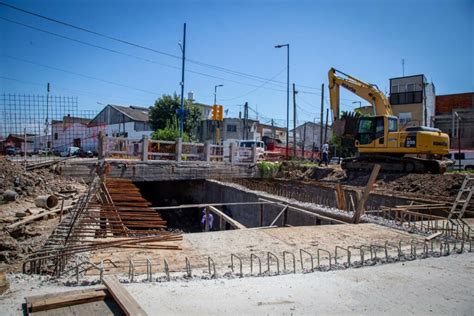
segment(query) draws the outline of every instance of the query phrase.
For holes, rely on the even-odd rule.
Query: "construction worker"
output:
[[[327,143],[324,143],[322,146],[322,159],[320,161],[319,165],[320,167],[322,163],[326,163],[325,164],[327,167],[329,162],[328,155],[328,151],[329,147]]]
[[[201,225],[202,231],[206,231],[211,231],[213,227],[213,219],[214,221],[213,215],[209,212],[208,211],[208,216],[207,220],[208,224],[208,229],[206,230],[206,213],[206,212],[205,207],[202,212],[203,216],[202,214]]]

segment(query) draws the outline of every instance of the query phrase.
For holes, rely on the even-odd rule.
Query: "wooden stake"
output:
[[[356,212],[354,214],[352,221],[357,224],[360,220],[360,218],[365,212],[365,205],[369,196],[371,190],[373,185],[375,182],[381,167],[379,164],[375,164],[371,174],[369,178],[369,180],[363,192],[363,194],[357,206]]]

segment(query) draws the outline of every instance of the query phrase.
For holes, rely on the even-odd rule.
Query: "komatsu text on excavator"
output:
[[[355,157],[343,159],[342,169],[356,170],[372,169],[374,164],[380,164],[384,171],[414,173],[445,173],[446,166],[442,156],[449,153],[449,136],[438,129],[427,127],[410,127],[400,131],[397,117],[393,115],[392,109],[388,99],[376,86],[362,81],[335,69],[331,68],[328,74],[329,82],[330,102],[334,120],[333,129],[337,136],[354,139],[358,153]],[[339,112],[339,91],[341,86],[369,102],[374,108],[375,116],[361,116],[357,118],[356,129],[351,130],[347,127],[350,120],[341,119]]]

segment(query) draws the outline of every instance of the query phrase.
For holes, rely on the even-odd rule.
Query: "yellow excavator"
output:
[[[333,131],[337,136],[353,140],[358,152],[356,157],[346,158],[342,161],[342,168],[348,170],[371,170],[375,164],[380,164],[383,171],[410,173],[444,173],[446,169],[446,164],[442,157],[449,153],[449,136],[438,129],[427,127],[410,127],[400,130],[398,119],[393,113],[392,108],[386,96],[375,85],[367,83],[335,69],[331,68],[328,73],[329,83],[330,103],[333,116]],[[341,86],[367,101],[374,107],[375,116],[349,116],[345,118],[340,118],[340,90]]]

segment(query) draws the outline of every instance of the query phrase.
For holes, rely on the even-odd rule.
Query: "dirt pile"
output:
[[[0,160],[0,270],[16,270],[16,263],[20,262],[26,255],[43,244],[59,221],[53,217],[57,214],[51,214],[36,218],[23,224],[11,227],[14,223],[42,213],[46,213],[48,209],[36,207],[34,201],[37,196],[53,194],[64,200],[64,208],[77,201],[77,196],[84,191],[85,185],[73,179],[56,174],[53,167],[26,171],[21,163]],[[17,193],[19,198],[10,200],[3,197],[10,193]],[[53,209],[60,209],[61,203]]]
[[[74,188],[70,184],[76,182],[71,179],[60,176],[54,173],[54,169],[45,168],[29,171],[25,171],[24,167],[22,164],[5,160],[0,160],[0,195],[9,190],[17,192],[21,198],[23,196],[35,197],[38,195],[47,194],[51,194],[55,192],[73,190]]]
[[[466,175],[457,173],[435,174],[404,174],[388,173],[380,172],[377,178],[376,190],[380,192],[390,192],[399,193],[434,199],[437,197],[454,198],[457,194]],[[339,165],[331,165],[328,167],[322,167],[312,164],[299,164],[291,162],[287,162],[282,164],[278,177],[290,180],[314,180],[325,183],[340,183],[345,185],[361,187],[366,185],[370,176],[370,172],[347,172],[341,169]]]
[[[453,173],[451,174],[409,174],[403,175],[394,179],[390,179],[390,175],[386,179],[382,179],[376,182],[385,190],[409,193],[415,193],[419,195],[425,195],[434,198],[438,196],[447,197],[455,197],[460,189],[465,176],[464,174]]]

